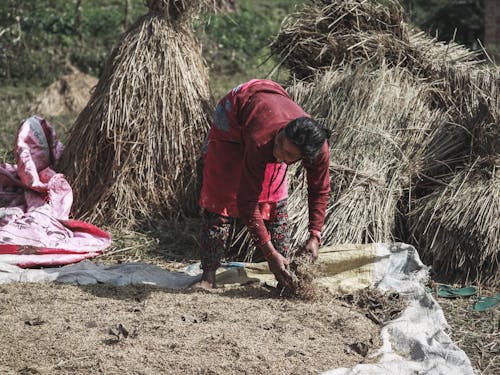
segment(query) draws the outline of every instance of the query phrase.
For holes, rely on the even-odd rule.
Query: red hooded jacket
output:
[[[281,86],[269,80],[252,80],[235,88],[219,102],[216,108],[214,120],[204,147],[204,168],[202,189],[199,204],[206,210],[226,216],[240,217],[247,226],[258,247],[271,239],[262,220],[269,219],[276,202],[286,199],[288,195],[286,172],[288,166],[284,163],[277,163],[273,155],[274,139],[277,133],[291,121],[299,117],[310,117],[289,96]],[[302,162],[307,172],[309,215],[309,230],[319,237],[323,225],[330,187],[329,176],[329,149],[326,140],[319,154],[312,163]]]

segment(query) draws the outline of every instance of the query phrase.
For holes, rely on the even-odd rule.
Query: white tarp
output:
[[[323,270],[319,282],[335,293],[351,292],[371,285],[384,291],[395,291],[407,298],[409,304],[400,317],[386,324],[382,329],[383,344],[378,353],[380,357],[379,362],[374,364],[363,364],[350,368],[333,369],[324,373],[329,375],[380,374],[396,374],[400,375],[413,374],[474,374],[470,361],[465,353],[452,342],[445,331],[448,327],[441,308],[431,295],[425,293],[424,284],[428,276],[427,267],[422,264],[414,247],[404,244],[370,244],[366,245],[349,245],[326,247],[322,249],[319,259]],[[188,266],[184,272],[168,272],[157,266],[139,263],[112,265],[98,265],[86,260],[80,263],[57,268],[37,269],[23,269],[12,265],[0,263],[0,283],[19,282],[54,282],[84,285],[102,283],[118,285],[139,284],[147,284],[167,288],[179,289],[186,288],[200,279],[200,271],[198,266]],[[266,263],[260,264],[244,264],[244,267],[231,267],[216,276],[219,284],[256,280],[272,282],[273,278],[268,269]]]
[[[446,331],[448,326],[442,310],[434,298],[426,292],[423,284],[427,277],[427,269],[421,262],[415,249],[411,246],[403,244],[385,245],[378,244],[379,252],[382,256],[376,266],[374,286],[384,291],[395,291],[406,297],[409,304],[400,317],[390,322],[383,327],[381,332],[383,343],[377,354],[382,355],[377,364],[361,364],[351,368],[343,368],[327,371],[323,375],[370,375],[385,374],[410,375],[419,374],[434,375],[443,374],[463,375],[475,373],[467,356],[461,349],[452,342]],[[390,258],[382,255],[387,252],[391,252]]]

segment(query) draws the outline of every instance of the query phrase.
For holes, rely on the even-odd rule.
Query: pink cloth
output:
[[[68,220],[73,200],[71,187],[62,175],[55,172],[52,168],[63,152],[63,145],[59,142],[53,129],[46,120],[36,117],[32,117],[23,122],[17,134],[14,148],[16,165],[0,164],[0,262],[5,262],[23,267],[60,265],[76,262],[98,255],[111,244],[111,238],[109,234],[90,224],[75,220]]]

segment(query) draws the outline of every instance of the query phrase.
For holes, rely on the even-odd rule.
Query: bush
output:
[[[238,9],[236,13],[226,14],[207,15],[195,26],[203,43],[205,56],[213,72],[228,74],[235,74],[257,66],[263,63],[269,56],[268,45],[279,30],[280,24],[284,17],[294,9],[295,5],[304,2],[299,0],[291,1],[276,0],[272,1],[248,1],[241,0],[237,1]]]
[[[0,4],[0,32],[4,32],[0,40],[0,83],[11,83],[25,81],[46,84],[58,78],[64,71],[67,63],[71,63],[83,71],[99,75],[106,58],[124,29],[124,2],[116,0],[98,1],[75,1],[25,0],[21,2],[14,0],[3,0]],[[142,0],[132,0],[127,23],[133,22],[139,15],[148,11],[142,4]]]

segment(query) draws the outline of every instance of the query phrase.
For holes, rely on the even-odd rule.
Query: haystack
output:
[[[413,221],[423,209],[414,210],[415,198],[425,199],[426,195],[439,191],[457,178],[456,173],[476,158],[497,159],[499,154],[500,125],[499,120],[499,69],[481,63],[477,54],[455,43],[441,43],[416,30],[405,22],[401,8],[396,1],[340,0],[310,0],[301,12],[288,16],[271,47],[281,63],[289,68],[294,76],[308,82],[300,84],[310,93],[319,92],[316,98],[307,94],[297,98],[312,115],[320,118],[326,109],[339,116],[331,124],[339,128],[346,117],[353,124],[376,110],[390,117],[387,113],[400,110],[413,112],[413,104],[406,99],[411,93],[394,96],[394,90],[401,90],[398,82],[392,86],[381,83],[381,94],[399,103],[383,102],[380,106],[351,104],[357,118],[338,103],[336,91],[322,93],[320,81],[340,70],[349,70],[362,65],[374,75],[384,76],[385,66],[405,69],[415,90],[420,92],[414,114],[436,113],[437,118],[421,127],[417,137],[411,132],[401,132],[397,141],[390,129],[374,127],[367,121],[357,128],[358,133],[367,132],[374,139],[385,139],[402,150],[401,165],[391,166],[390,161],[395,157],[391,147],[380,148],[378,153],[363,146],[371,141],[367,136],[365,143],[357,144],[351,135],[335,130],[332,145],[332,162],[338,165],[337,169],[347,171],[353,175],[369,177],[366,181],[382,181],[388,197],[381,199],[380,193],[374,194],[373,188],[361,190],[358,184],[343,180],[344,176],[332,173],[332,199],[327,214],[326,235],[332,242],[331,232],[338,231],[336,235],[342,240],[359,242],[383,240],[391,236],[375,236],[369,233],[394,233],[394,222],[387,222],[388,230],[380,230],[380,225],[388,217],[377,207],[384,207],[399,217],[398,222],[407,225],[403,216],[413,211]],[[289,204],[302,213],[297,217],[307,217],[307,212],[303,204],[304,194],[293,191]],[[491,222],[478,220],[469,223],[471,236],[476,232],[483,233]],[[401,129],[413,129],[412,120],[408,117],[400,120]],[[470,270],[475,266],[473,258],[458,255]],[[482,246],[479,251],[484,252],[484,259],[493,259],[492,249]],[[338,194],[334,183],[347,185],[346,195]],[[344,93],[362,102],[355,91],[347,88]],[[412,242],[399,227],[397,235],[403,241]],[[349,154],[348,146],[365,151],[358,155]],[[449,230],[442,232],[442,242],[453,233]],[[297,233],[304,233],[307,224],[302,222]],[[392,194],[398,197],[399,204],[387,198]],[[488,270],[483,267],[479,274],[488,277]],[[427,248],[420,251],[426,254],[435,254]],[[420,241],[420,245],[426,246],[433,241]],[[330,227],[330,222],[338,222],[338,227]],[[440,226],[438,220],[428,226]],[[359,197],[354,195],[355,190],[361,191]],[[342,232],[350,232],[348,236],[342,236]],[[355,156],[355,163],[348,159]],[[295,194],[302,194],[294,201]],[[373,232],[365,230],[377,227]],[[431,215],[430,222],[437,219]]]
[[[97,78],[83,73],[72,67],[72,72],[63,76],[58,80],[50,85],[47,89],[37,96],[30,108],[30,113],[34,113],[44,117],[58,116],[67,113],[80,113],[87,104],[91,96],[92,90],[98,82]]]
[[[438,143],[444,139],[448,142],[436,165],[431,165],[428,171],[433,177],[443,172],[437,165],[455,166],[463,164],[475,146],[483,143],[483,135],[488,134],[490,144],[495,142],[491,118],[495,116],[491,111],[495,111],[493,102],[498,86],[498,69],[482,65],[477,53],[453,42],[443,43],[431,38],[405,22],[403,10],[397,1],[389,0],[382,3],[374,0],[309,0],[302,11],[292,14],[285,20],[279,33],[271,45],[272,50],[282,64],[288,67],[297,78],[310,81],[323,72],[362,64],[376,71],[382,65],[404,67],[416,77],[427,83],[431,83],[434,89],[428,91],[428,100],[431,106],[448,111],[450,126],[443,130],[443,136],[439,136]]]
[[[201,49],[191,31],[189,19],[205,3],[180,0],[148,0],[150,12],[137,21],[123,37],[107,61],[104,71],[88,104],[78,117],[71,131],[60,166],[72,185],[75,199],[74,207],[76,216],[86,218],[100,225],[112,225],[116,227],[131,228],[154,215],[172,216],[194,209],[197,196],[196,184],[198,180],[196,162],[204,135],[209,127],[209,93],[208,78],[201,54]]]
[[[393,241],[398,203],[402,197],[411,193],[412,180],[422,166],[425,146],[432,133],[446,123],[446,115],[442,110],[429,108],[426,102],[429,85],[419,85],[405,69],[382,67],[374,74],[362,67],[353,71],[343,72],[328,72],[319,76],[311,83],[297,83],[289,90],[294,98],[306,111],[332,129],[330,144],[331,162],[330,166],[331,192],[323,233],[324,244],[380,242]],[[298,245],[307,238],[307,207],[302,203],[306,201],[307,192],[303,182],[302,171],[290,183],[293,190],[289,198],[294,243]]]
[[[396,0],[388,0],[383,3],[373,0],[309,0],[302,10],[288,16],[284,21],[279,33],[271,44],[271,50],[280,62],[289,69],[298,79],[313,79],[315,74],[341,66],[362,64],[369,65],[376,69],[383,63],[392,66],[403,66],[416,73],[428,76],[440,70],[443,63],[466,67],[477,64],[477,54],[455,43],[443,44],[414,29],[405,21],[403,9]]]
[[[328,70],[333,66],[337,66],[361,60],[368,61],[373,60],[377,65],[393,53],[400,54],[403,44],[401,40],[403,36],[403,10],[396,1],[389,0],[387,7],[371,1],[353,0],[339,1],[310,0],[301,11],[291,14],[284,20],[280,32],[270,46],[272,51],[281,63],[287,67],[299,79],[312,79],[319,70]]]
[[[416,201],[414,210],[410,214],[409,221],[412,235],[424,260],[432,266],[436,278],[451,281],[476,281],[496,286],[500,285],[499,265],[500,261],[500,158],[495,159],[488,158],[477,160],[471,165],[450,176],[447,184],[435,190],[430,194]]]
[[[435,186],[434,180],[443,177],[449,180],[449,174],[453,172],[455,168],[461,167],[478,157],[486,157],[498,155],[500,151],[500,93],[498,89],[500,82],[500,69],[486,66],[466,70],[447,68],[446,79],[435,81],[431,93],[431,106],[447,110],[449,120],[447,125],[434,135],[426,151],[425,161],[426,165],[421,174],[422,180],[419,184]]]

